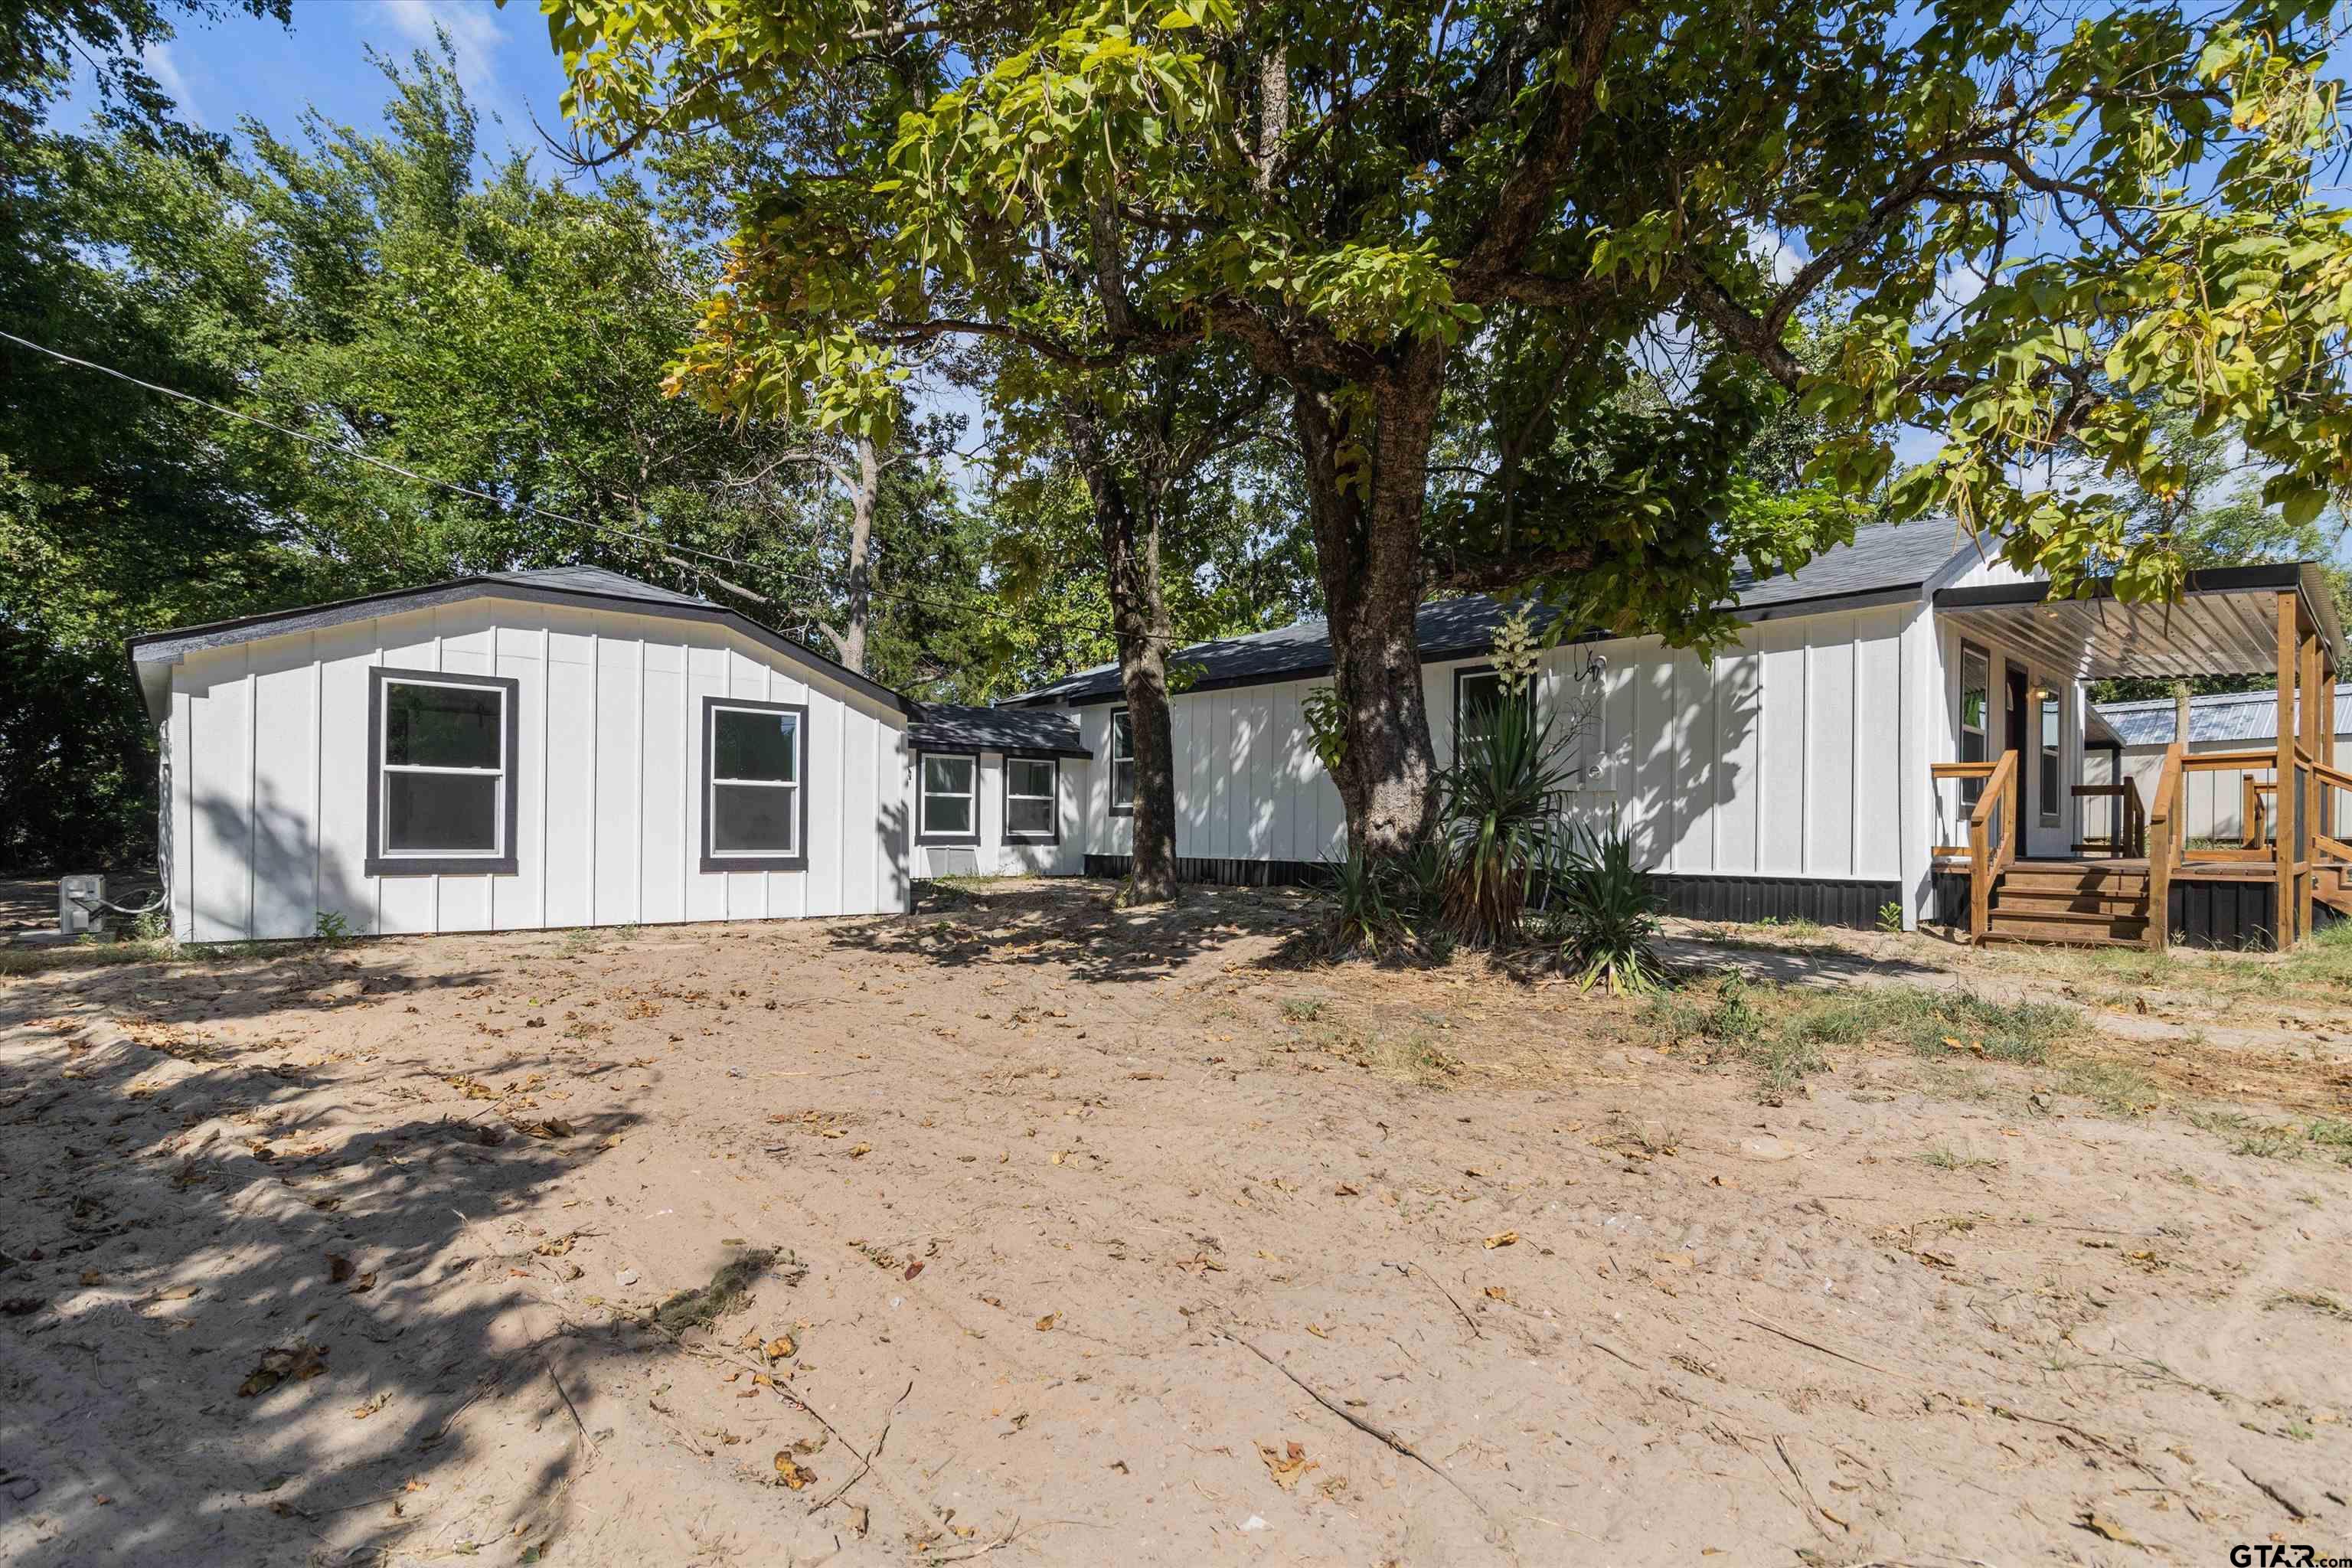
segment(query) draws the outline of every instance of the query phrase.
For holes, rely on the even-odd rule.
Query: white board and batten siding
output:
[[[1085,758],[1057,758],[1057,842],[1005,840],[1004,752],[983,750],[978,753],[978,844],[927,844],[919,836],[912,852],[918,878],[964,876],[1076,876],[1082,872],[1087,843],[1085,813],[1090,764]],[[913,765],[919,767],[919,752]]]
[[[322,912],[340,916],[356,934],[394,934],[882,912],[907,907],[907,771],[903,717],[880,701],[723,626],[605,609],[481,597],[189,652],[173,670],[165,738],[171,918],[180,939],[205,942],[310,936]],[[368,876],[370,670],[375,667],[510,679],[518,682],[516,874]],[[707,696],[805,704],[806,869],[704,874],[699,868],[704,805],[701,709]]]
[[[1603,673],[1570,762],[1583,770],[1566,802],[1572,816],[1597,825],[1621,820],[1645,865],[1673,874],[1906,881],[1906,837],[1924,836],[1922,793],[1906,786],[1911,770],[1925,775],[1927,732],[1905,720],[1908,693],[1933,691],[1934,644],[1911,629],[1927,617],[1920,604],[1760,622],[1711,662],[1649,637],[1554,648],[1540,666],[1538,705],[1544,713],[1565,714],[1592,689],[1576,677],[1598,655]],[[1180,858],[1322,862],[1345,856],[1347,821],[1338,791],[1313,750],[1300,705],[1322,678],[1177,695],[1171,703]],[[1110,813],[1108,762],[1092,768],[1086,797],[1087,832],[1097,854],[1131,852],[1131,818]],[[1454,674],[1485,659],[1424,666],[1424,697],[1441,764],[1454,753]],[[1108,759],[1111,704],[1076,709],[1085,746]]]

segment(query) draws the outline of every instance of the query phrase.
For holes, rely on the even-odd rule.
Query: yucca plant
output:
[[[1581,990],[1601,984],[1613,994],[1655,991],[1664,976],[1653,945],[1664,931],[1659,918],[1664,900],[1649,873],[1636,860],[1629,839],[1613,818],[1606,833],[1588,826],[1563,834],[1550,872],[1550,921],[1563,966],[1575,974]]]
[[[1458,738],[1456,761],[1444,773],[1438,837],[1445,858],[1443,908],[1446,924],[1461,940],[1476,944],[1508,944],[1522,934],[1531,883],[1555,858],[1555,798],[1573,777],[1554,746],[1550,723],[1537,717],[1528,700],[1506,700],[1486,711],[1482,727]]]
[[[1352,849],[1345,860],[1329,863],[1331,881],[1327,893],[1332,907],[1328,921],[1332,945],[1342,950],[1360,947],[1377,955],[1382,944],[1398,937],[1400,923],[1389,900],[1390,875],[1381,863]]]

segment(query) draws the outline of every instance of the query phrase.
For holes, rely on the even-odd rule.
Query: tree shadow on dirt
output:
[[[627,1107],[588,1113],[479,1081],[555,1066],[551,1055],[515,1049],[474,1068],[480,1095],[427,1097],[397,1074],[331,1077],[314,1046],[206,1040],[213,982],[312,978],[315,959],[225,976],[152,977],[147,1024],[134,1031],[89,1008],[71,971],[12,986],[0,1017],[0,1533],[23,1568],[98,1562],[367,1561],[439,1531],[439,1551],[504,1538],[518,1549],[559,1531],[568,1487],[593,1451],[559,1384],[583,1389],[603,1349],[545,1303],[571,1271],[510,1214],[529,1209],[549,1184],[598,1159],[642,1118]],[[455,1477],[475,1455],[466,1416],[506,1407],[509,1434],[517,1401],[541,1426],[546,1455],[531,1487],[503,1498],[455,1498]]]
[[[862,951],[951,968],[1008,964],[1062,965],[1077,980],[1091,983],[1133,983],[1161,980],[1197,957],[1271,935],[1286,950],[1316,919],[1312,898],[1302,890],[1190,887],[1172,903],[1124,910],[1116,907],[1117,884],[1095,879],[1058,879],[1007,884],[918,883],[917,914],[886,921],[845,923],[828,933],[835,951]]]

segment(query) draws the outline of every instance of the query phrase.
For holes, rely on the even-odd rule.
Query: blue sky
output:
[[[314,106],[334,121],[370,129],[380,123],[387,86],[365,58],[368,47],[402,57],[417,48],[433,48],[436,26],[450,34],[461,79],[484,116],[483,150],[489,156],[541,145],[532,120],[560,135],[562,74],[534,0],[515,0],[502,9],[488,0],[296,0],[291,28],[235,14],[213,24],[184,20],[177,37],[149,55],[150,69],[181,103],[184,118],[213,131],[232,132],[240,117],[256,118],[281,134],[291,134],[303,110]]]

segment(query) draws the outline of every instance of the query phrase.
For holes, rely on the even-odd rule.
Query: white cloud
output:
[[[142,53],[142,65],[176,103],[182,119],[200,128],[205,127],[205,121],[194,100],[187,79],[164,45],[150,44]]]
[[[1940,313],[1960,309],[1971,302],[1981,293],[1987,283],[1986,276],[1963,264],[1948,273],[1939,281],[1935,300]]]
[[[447,33],[455,55],[457,76],[469,93],[484,100],[493,97],[498,79],[495,58],[507,40],[490,0],[388,0],[383,11],[395,28],[410,42],[427,50],[437,49],[436,29]]]
[[[1759,225],[1750,224],[1749,230],[1753,246],[1769,263],[1775,283],[1785,284],[1792,280],[1809,258],[1790,238],[1767,229]]]

